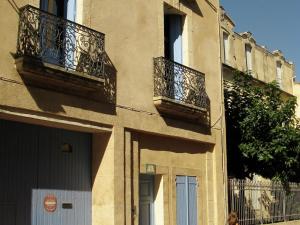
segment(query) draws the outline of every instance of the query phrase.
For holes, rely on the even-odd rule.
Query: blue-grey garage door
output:
[[[4,120],[0,120],[0,225],[91,225],[91,135],[84,133],[74,132],[65,130],[32,125],[8,121]]]

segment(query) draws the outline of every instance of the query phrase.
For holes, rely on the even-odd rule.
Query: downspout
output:
[[[224,109],[225,105],[224,104],[224,77],[223,73],[222,52],[222,45],[221,18],[220,8],[219,6],[218,13],[218,19],[219,25],[218,23],[219,35],[219,46],[220,44],[219,51],[220,49],[219,55],[221,74],[221,78],[220,76],[221,82],[220,88],[221,98],[221,109],[220,107],[221,114],[220,112],[221,118],[220,120],[221,124],[221,139],[222,159],[222,171],[223,175],[224,195],[224,220],[225,224],[227,224],[228,206],[228,189],[227,168],[227,153],[225,143],[226,145],[226,140],[225,138],[226,132]]]

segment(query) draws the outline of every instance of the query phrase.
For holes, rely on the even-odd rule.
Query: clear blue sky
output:
[[[282,51],[287,60],[294,62],[296,69],[297,81],[300,81],[300,0],[220,0],[221,4],[235,23],[236,27],[234,31],[239,32],[250,31],[258,44],[267,46],[266,47],[271,51],[278,49]]]

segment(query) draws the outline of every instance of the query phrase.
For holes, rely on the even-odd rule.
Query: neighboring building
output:
[[[214,225],[225,224],[227,199],[226,187],[227,183],[223,124],[219,21],[219,0],[177,0],[125,1],[99,0],[9,0],[0,2],[0,25],[2,33],[0,56],[0,222],[6,225],[100,225],[145,224],[158,225]],[[283,75],[283,87],[287,83]],[[286,63],[281,61],[285,69]]]
[[[221,8],[221,38],[222,54],[223,72],[224,80],[232,80],[232,71],[235,69],[240,71],[247,72],[253,76],[257,80],[266,83],[273,81],[277,81],[280,88],[288,95],[293,95],[293,81],[295,74],[295,70],[294,65],[285,59],[281,51],[278,50],[271,52],[265,47],[258,45],[250,32],[240,33],[241,34],[234,32],[235,24],[222,7]]]
[[[300,119],[300,83],[298,82],[294,82],[294,86],[293,89],[294,87],[293,93],[297,98],[297,102],[296,113],[295,113],[297,118]]]
[[[225,87],[230,88],[230,85],[225,86],[232,81],[236,70],[250,74],[255,79],[253,85],[263,85],[273,81],[277,81],[283,97],[298,97],[298,106],[300,105],[300,83],[294,82],[295,76],[295,68],[293,64],[285,59],[281,51],[278,50],[271,52],[265,47],[258,45],[250,32],[240,33],[234,32],[235,24],[226,12],[223,7],[220,7],[220,25],[221,29],[220,36],[221,44],[222,70]],[[274,183],[254,173],[252,180],[246,179],[242,180],[238,180],[233,177],[229,181],[229,210],[236,211],[239,216],[239,224],[269,224],[273,223],[284,224],[298,224],[300,212],[297,207],[299,200],[299,189],[297,184],[291,184],[291,189],[293,193],[291,198],[286,198],[282,185]],[[234,169],[229,169],[228,173],[231,177],[234,173]],[[297,107],[296,114],[300,119],[300,108]],[[228,142],[232,141],[233,143],[237,140],[233,139],[227,139]]]

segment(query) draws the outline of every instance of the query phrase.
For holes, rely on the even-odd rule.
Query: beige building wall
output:
[[[145,173],[145,164],[155,164],[157,168],[155,176],[160,199],[158,204],[163,205],[163,214],[159,216],[160,220],[159,224],[176,225],[176,202],[174,178],[178,175],[197,176],[199,181],[198,194],[198,225],[214,225],[225,224],[227,212],[225,151],[223,131],[224,127],[224,119],[223,115],[219,29],[219,1],[157,0],[147,1],[133,0],[121,1],[101,0],[82,0],[78,2],[77,22],[89,28],[105,33],[105,50],[117,72],[116,104],[112,105],[102,100],[97,101],[51,89],[27,84],[16,69],[15,58],[19,18],[17,9],[27,4],[39,7],[39,0],[0,1],[0,25],[3,33],[0,48],[0,118],[35,124],[88,132],[93,134],[92,175],[92,183],[93,225],[122,224],[138,224],[139,212],[139,174]],[[210,102],[208,126],[199,122],[189,121],[184,118],[174,118],[160,115],[153,102],[153,57],[164,56],[164,12],[166,8],[175,10],[185,16],[183,36],[183,64],[205,74],[205,87]]]
[[[229,35],[229,44],[228,46],[229,50],[228,59],[224,60],[224,43],[225,42],[221,41],[222,51],[222,61],[225,66],[245,72],[247,71],[246,56],[246,45],[251,46],[252,69],[251,73],[254,78],[266,83],[274,81],[280,82],[277,76],[277,71],[276,67],[277,63],[281,63],[281,89],[289,94],[293,94],[293,81],[295,74],[295,69],[293,64],[285,59],[281,51],[278,50],[271,52],[265,47],[258,44],[250,32],[241,33],[237,33],[234,31],[235,25],[231,18],[228,15],[222,7],[221,9],[221,40],[223,40],[224,33]],[[229,79],[231,75],[225,72],[224,77]]]
[[[296,117],[299,118],[300,118],[300,106],[299,108],[300,104],[300,83],[296,82],[294,84],[294,94],[297,98],[297,102],[296,113]]]

